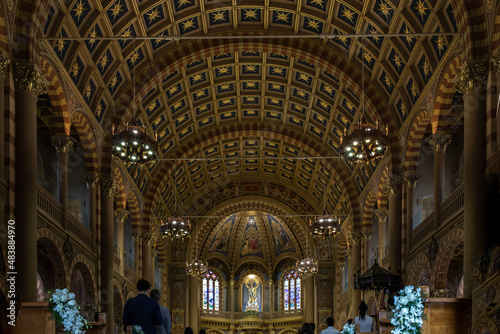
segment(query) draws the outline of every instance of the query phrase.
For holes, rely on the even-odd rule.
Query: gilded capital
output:
[[[392,176],[387,179],[383,184],[383,193],[390,196],[398,196],[402,194],[402,178],[398,176]]]
[[[115,220],[119,223],[123,223],[127,220],[130,215],[129,211],[128,211],[124,209],[119,209],[114,212],[114,214]]]
[[[23,92],[30,93],[36,96],[46,92],[46,90],[43,75],[38,72],[34,65],[27,65],[16,63],[14,63],[13,74],[16,92]]]
[[[10,59],[5,56],[3,52],[0,52],[0,76],[3,78],[5,78],[5,74],[10,64]]]
[[[338,266],[341,271],[346,267],[346,263],[343,261],[341,262],[340,263],[339,261]]]
[[[389,213],[388,215],[388,210],[380,210],[380,209],[375,212],[375,216],[378,222],[385,223],[387,220]]]
[[[447,133],[434,133],[426,139],[426,144],[429,149],[435,152],[445,152],[447,147],[451,142],[451,134]]]
[[[118,187],[115,180],[112,178],[101,178],[100,181],[100,185],[101,193],[103,196],[114,197],[117,192]]]
[[[93,173],[87,173],[82,176],[82,179],[85,184],[86,184],[87,188],[93,187],[93,188],[97,186],[99,180],[99,176],[97,174]]]
[[[57,152],[61,152],[66,153],[72,150],[76,141],[71,137],[67,135],[63,134],[65,135],[55,135],[51,136],[51,144],[56,148]]]
[[[421,175],[415,172],[409,172],[405,174],[403,178],[406,186],[415,188],[418,181]]]
[[[367,227],[363,228],[361,232],[363,239],[368,240],[370,239],[373,233],[373,230],[370,228],[365,228]]]
[[[147,245],[153,245],[155,241],[155,234],[150,232],[147,232],[142,234],[143,243]]]
[[[142,234],[142,231],[139,229],[133,229],[130,231],[130,235],[134,241],[138,241],[140,238]]]
[[[475,63],[468,63],[464,69],[457,72],[457,77],[456,90],[462,94],[466,94],[473,90],[478,89],[485,89],[489,70],[487,62],[479,62]]]
[[[360,244],[362,238],[362,234],[359,232],[352,232],[348,234],[347,238],[350,244],[352,245],[356,245]]]

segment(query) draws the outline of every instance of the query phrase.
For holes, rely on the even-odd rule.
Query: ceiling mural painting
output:
[[[252,216],[247,217],[247,222],[244,229],[243,235],[243,239],[241,244],[240,253],[240,257],[250,256],[254,256],[263,257],[263,252],[258,229],[255,218]]]
[[[214,237],[213,237],[207,252],[219,252],[227,256],[229,248],[229,241],[236,217],[234,215],[230,217],[226,221],[222,223],[215,233]]]

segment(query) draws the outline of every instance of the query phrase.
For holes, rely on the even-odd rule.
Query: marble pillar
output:
[[[397,274],[398,270],[402,268],[402,249],[401,251],[402,239],[402,178],[398,176],[390,176],[384,184],[384,192],[389,195],[389,265],[391,269],[391,272]]]
[[[125,258],[124,239],[124,227],[125,221],[129,218],[130,214],[127,210],[123,209],[119,209],[114,212],[114,217],[117,224],[117,241],[118,255],[120,259],[120,264],[119,271],[120,275],[124,275],[124,262]]]
[[[97,187],[99,179],[98,175],[93,173],[88,173],[82,176],[83,181],[86,185],[90,192],[89,196],[90,206],[90,223],[92,235],[92,250],[96,253],[98,248],[97,245],[97,222],[98,218],[97,213]]]
[[[387,225],[388,211],[386,210],[378,209],[375,214],[378,224],[378,237],[379,241],[378,252],[378,258],[380,265],[385,255],[386,247],[386,231]]]
[[[361,248],[362,234],[358,232],[351,232],[348,236],[348,241],[352,248],[351,258],[351,262],[349,268],[349,283],[352,290],[351,299],[351,308],[354,316],[359,305],[361,300],[361,290],[354,288],[354,275],[360,270],[361,264]]]
[[[142,238],[142,279],[144,279],[151,283],[152,282],[153,268],[152,246],[155,240],[155,234],[150,232],[148,233],[143,233]]]
[[[68,217],[67,218],[68,212],[68,155],[71,150],[73,150],[74,140],[70,136],[63,134],[65,135],[57,135],[51,136],[51,144],[56,148],[57,154],[57,199],[61,204],[61,226],[65,229],[67,229]]]
[[[406,195],[406,199],[407,203],[406,208],[407,208],[406,217],[405,222],[406,220],[406,239],[407,241],[405,249],[405,253],[410,250],[412,245],[411,234],[413,227],[414,203],[414,198],[415,188],[420,176],[417,172],[406,172],[403,178],[405,183]]]

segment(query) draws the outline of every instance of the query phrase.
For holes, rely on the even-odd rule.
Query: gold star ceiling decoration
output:
[[[77,17],[78,22],[79,22],[83,13],[86,9],[86,7],[84,7],[84,5],[81,0],[74,6],[76,7],[72,10],[75,12],[75,16]]]

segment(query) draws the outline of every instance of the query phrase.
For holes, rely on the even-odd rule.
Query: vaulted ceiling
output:
[[[129,167],[128,172],[140,191],[152,201],[154,216],[164,216],[176,211],[198,213],[208,209],[199,203],[208,197],[218,202],[217,194],[249,182],[268,184],[286,194],[281,201],[290,203],[290,193],[315,212],[325,207],[328,211],[347,215],[351,208],[351,201],[359,196],[377,170],[377,163],[352,167],[339,158],[340,135],[354,126],[364,112],[369,120],[388,125],[393,146],[399,145],[399,138],[414,107],[419,105],[440,67],[460,37],[439,33],[456,31],[453,9],[448,1],[411,1],[381,0],[353,1],[297,0],[204,0],[107,0],[53,1],[45,28],[46,37],[83,37],[83,40],[54,39],[46,42],[50,51],[61,63],[103,130],[113,123],[118,127],[137,118],[148,127],[149,134],[157,133],[160,146],[160,161],[150,168]],[[276,198],[276,194],[261,187],[246,187],[250,194]],[[362,108],[362,85],[365,89],[365,109]],[[414,36],[413,33],[432,33],[428,36]],[[410,34],[390,37],[386,34]]]

